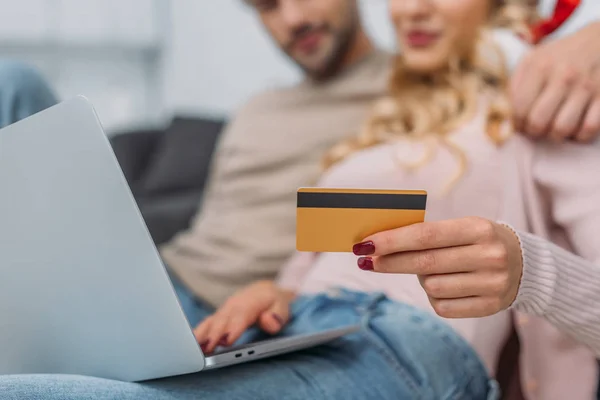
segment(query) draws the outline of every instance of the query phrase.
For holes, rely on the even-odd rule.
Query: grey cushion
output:
[[[216,142],[223,125],[223,121],[217,121],[181,118],[176,118],[163,136],[157,147],[157,151],[153,154],[149,167],[140,183],[143,191],[147,195],[181,191],[192,188],[196,189],[203,188],[205,183]]]
[[[123,172],[131,188],[134,192],[139,190],[138,187],[139,180],[145,175],[147,166],[149,161],[153,155],[164,133],[163,131],[155,130],[144,130],[132,132],[121,133],[111,136],[110,140],[113,150]]]
[[[154,241],[158,245],[166,242],[171,239],[174,235],[186,229],[189,225],[193,217],[200,208],[202,199],[202,191],[191,191],[181,192],[177,194],[168,194],[158,197],[141,198],[137,199],[138,205]]]

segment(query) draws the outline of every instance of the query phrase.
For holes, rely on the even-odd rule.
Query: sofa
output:
[[[223,119],[208,118],[175,117],[166,129],[143,129],[135,131],[118,132],[110,137],[112,147],[153,239],[157,245],[167,242],[178,232],[188,227],[192,218],[200,206],[214,149],[225,122]]]

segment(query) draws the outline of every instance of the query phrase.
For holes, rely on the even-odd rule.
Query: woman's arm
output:
[[[289,308],[295,298],[306,273],[310,270],[316,254],[297,252],[288,262],[282,270],[276,282],[270,281],[259,281],[249,285],[232,296],[211,316],[202,321],[194,330],[196,338],[202,347],[203,351],[210,353],[218,346],[228,346],[232,344],[251,326],[256,324],[265,331],[272,334],[278,333],[287,323],[290,317]]]
[[[560,145],[539,145],[533,172],[537,183],[544,192],[549,194],[553,222],[566,231],[569,241],[577,256],[547,241],[525,233],[517,233],[520,239],[523,257],[523,275],[518,295],[513,307],[518,310],[544,317],[561,329],[592,348],[600,357],[600,177],[600,148],[596,146]]]
[[[517,232],[505,225],[479,218],[467,218],[418,224],[373,235],[355,248],[357,255],[367,256],[359,259],[359,267],[379,273],[404,274],[416,274],[425,290],[434,309],[440,316],[448,318],[470,318],[491,315],[510,306],[545,317],[559,328],[591,347],[600,355],[600,177],[600,148],[596,146],[560,145],[538,145],[533,173],[536,182],[549,196],[553,223],[565,231],[576,255],[572,254],[545,240],[528,234]]]
[[[523,274],[517,298],[512,306],[516,310],[545,318],[559,329],[567,333],[580,342],[588,346],[600,357],[600,265],[585,260],[547,241],[533,235],[517,232],[521,241],[524,261]],[[600,239],[600,234],[596,239]]]
[[[278,286],[284,289],[296,292],[298,291],[306,275],[310,270],[317,255],[316,253],[296,252],[289,260],[279,274],[276,282]]]

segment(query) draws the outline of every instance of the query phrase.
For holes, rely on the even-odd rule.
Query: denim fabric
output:
[[[57,100],[48,85],[38,73],[30,67],[17,62],[5,61],[0,61],[0,128],[2,128],[56,104]]]
[[[203,302],[202,300],[198,299],[167,269],[174,289],[177,295],[181,307],[191,327],[195,327],[203,320],[209,316],[215,311],[213,307]]]
[[[258,399],[422,399],[440,400],[498,399],[497,384],[488,377],[483,365],[468,344],[440,319],[424,311],[388,300],[383,295],[358,293],[341,290],[335,294],[299,298],[293,305],[293,318],[283,334],[305,333],[357,323],[363,323],[363,331],[311,349],[277,357],[218,370],[142,383],[126,383],[86,377],[41,375],[0,377],[0,398],[14,400],[71,400],[122,399],[169,400],[228,399],[235,400]],[[180,296],[184,294],[178,285]]]

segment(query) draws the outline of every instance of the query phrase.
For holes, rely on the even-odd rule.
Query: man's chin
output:
[[[329,58],[325,58],[325,59],[319,62],[313,62],[315,61],[309,63],[296,60],[296,64],[301,68],[306,76],[313,80],[321,81],[326,80],[334,76],[339,70],[340,64],[339,60]]]
[[[337,73],[341,63],[338,59],[340,55],[335,53],[334,49],[330,46],[324,46],[314,51],[314,54],[291,55],[291,57],[295,63],[299,66],[308,77],[314,80],[325,80],[331,77]]]

